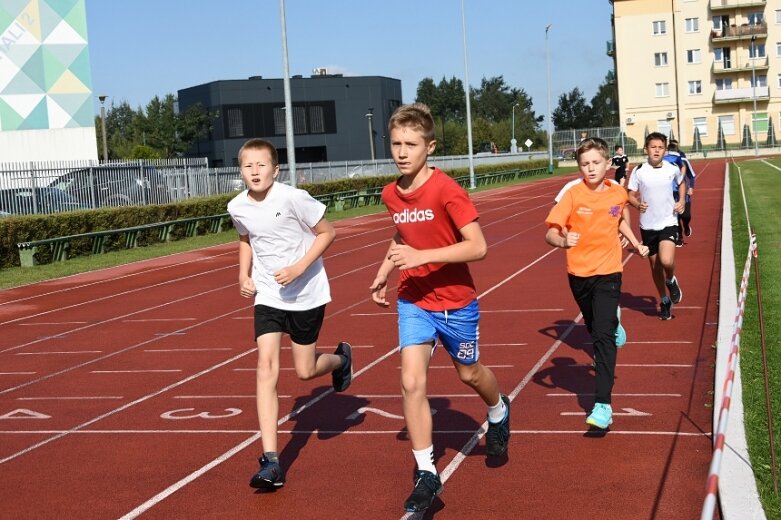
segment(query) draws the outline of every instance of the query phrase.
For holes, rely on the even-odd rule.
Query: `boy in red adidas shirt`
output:
[[[638,241],[626,219],[628,199],[626,190],[617,183],[605,179],[609,159],[608,144],[600,138],[587,138],[578,145],[576,155],[583,182],[569,189],[550,212],[545,222],[548,227],[546,242],[552,246],[566,249],[567,267],[570,287],[593,342],[596,377],[596,394],[594,407],[586,422],[590,425],[605,430],[612,422],[611,396],[616,362],[617,336],[622,335],[625,342],[625,335],[617,314],[622,278],[622,249],[618,231],[645,257],[649,249]]]
[[[414,478],[414,490],[403,506],[407,512],[425,511],[442,491],[442,485],[433,460],[432,418],[426,391],[427,370],[438,340],[450,356],[462,382],[472,387],[488,406],[488,426],[486,436],[486,453],[490,456],[505,455],[509,438],[509,399],[501,394],[495,375],[479,361],[478,327],[479,313],[475,287],[466,262],[484,259],[487,246],[478,222],[478,214],[467,193],[455,181],[440,170],[427,165],[427,157],[435,150],[434,121],[427,105],[416,103],[399,107],[389,121],[389,131],[392,156],[401,176],[383,189],[382,198],[395,224],[396,232],[371,287],[373,301],[384,308],[390,305],[386,298],[388,276],[394,268],[399,268],[400,276],[397,301],[403,409],[417,467]]]

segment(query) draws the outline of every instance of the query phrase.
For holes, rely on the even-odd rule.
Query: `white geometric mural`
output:
[[[86,23],[85,0],[1,0],[0,5],[0,130],[54,129],[94,127],[94,118]]]

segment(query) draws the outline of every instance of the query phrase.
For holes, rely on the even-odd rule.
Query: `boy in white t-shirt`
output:
[[[647,155],[647,161],[634,169],[627,186],[630,204],[640,211],[640,224],[642,241],[649,249],[649,263],[653,279],[661,300],[659,318],[666,321],[672,318],[672,306],[682,300],[682,292],[675,276],[675,255],[679,232],[677,215],[683,211],[686,187],[681,169],[663,160],[666,152],[667,142],[666,136],[655,131],[646,137],[644,150]],[[677,203],[669,187],[674,183],[678,186],[680,197]]]
[[[258,472],[251,478],[250,487],[275,489],[284,485],[286,479],[277,454],[277,426],[279,411],[277,391],[282,334],[290,334],[293,362],[297,376],[304,381],[331,373],[334,391],[345,391],[352,380],[352,355],[350,343],[340,342],[334,354],[315,353],[316,343],[324,318],[326,304],[331,301],[329,282],[323,264],[322,255],[336,237],[333,227],[324,216],[326,207],[306,192],[275,181],[279,173],[278,155],[274,145],[262,139],[249,139],[239,151],[238,158],[242,178],[248,188],[229,201],[228,210],[239,234],[239,283],[241,296],[254,299],[254,336],[258,349],[258,361],[256,375],[256,401],[263,451]]]

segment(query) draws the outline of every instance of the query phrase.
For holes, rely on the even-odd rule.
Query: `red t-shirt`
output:
[[[431,177],[421,186],[411,193],[401,194],[397,188],[398,180],[387,185],[382,192],[382,199],[392,218],[403,243],[420,250],[445,247],[463,240],[459,230],[479,217],[477,210],[465,190],[453,179],[435,167]],[[399,298],[409,301],[426,310],[437,311],[458,309],[467,306],[476,296],[475,286],[466,263],[431,263],[412,269],[401,270],[398,294]]]

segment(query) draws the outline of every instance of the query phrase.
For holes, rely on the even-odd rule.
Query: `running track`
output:
[[[4,518],[297,518],[405,518],[401,505],[411,488],[413,461],[401,416],[395,315],[371,303],[368,288],[393,232],[386,213],[337,222],[337,239],[325,256],[334,299],[329,306],[319,346],[330,352],[342,338],[354,344],[357,375],[346,394],[333,394],[329,377],[305,383],[295,378],[289,353],[283,353],[280,383],[280,449],[289,482],[279,492],[257,492],[247,486],[260,447],[254,403],[254,349],[250,306],[238,294],[235,244],[219,246],[0,292],[0,501]],[[678,253],[678,275],[685,296],[668,323],[656,319],[655,296],[646,260],[627,254],[621,304],[630,342],[619,353],[614,392],[614,425],[608,434],[587,433],[584,417],[594,402],[589,339],[567,286],[563,251],[545,245],[543,220],[559,187],[568,179],[559,178],[474,194],[490,253],[485,261],[471,265],[480,296],[482,361],[495,371],[503,391],[512,397],[512,435],[507,459],[486,460],[483,447],[484,405],[461,384],[442,351],[433,358],[428,385],[434,416],[437,465],[445,482],[445,492],[425,516],[439,518],[662,519],[699,517],[710,458],[714,349],[716,332],[723,161],[701,161],[693,209],[693,235]]]

